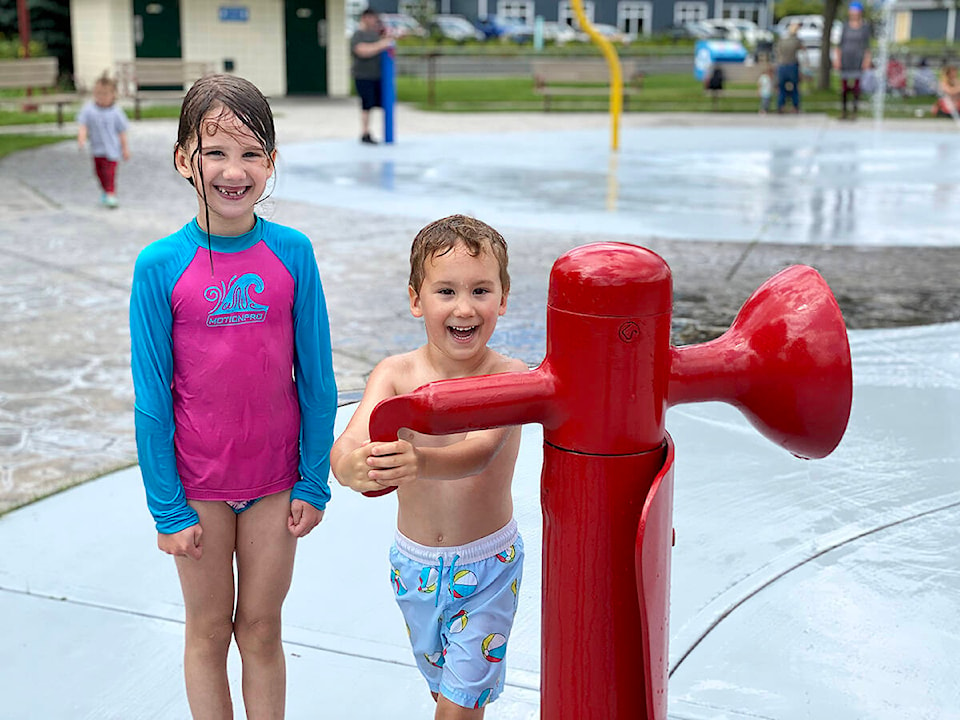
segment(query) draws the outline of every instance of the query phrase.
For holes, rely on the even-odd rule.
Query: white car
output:
[[[792,15],[781,18],[777,23],[774,29],[778,37],[784,37],[787,33],[790,26],[795,22],[799,24],[797,36],[805,45],[820,45],[822,41],[823,25],[823,15]],[[842,27],[842,21],[835,20],[831,28],[830,41],[834,47],[839,44]]]
[[[481,41],[485,39],[485,35],[464,17],[460,15],[447,15],[439,14],[432,17],[431,26],[436,29],[442,37],[458,42],[463,42],[467,40],[477,40]]]
[[[726,31],[726,39],[740,42],[750,48],[755,48],[758,42],[767,41],[773,41],[774,37],[772,32],[762,29],[753,21],[740,18],[715,18],[701,21],[708,25]]]
[[[545,21],[542,28],[544,41],[554,41],[558,44],[563,44],[575,40],[577,36],[576,31],[569,24],[550,21]]]
[[[615,26],[607,24],[597,23],[591,23],[592,27],[602,36],[611,42],[618,43],[629,43],[630,39],[626,36]],[[576,39],[581,42],[588,42],[592,39],[584,30],[580,29],[575,31]]]
[[[384,13],[379,15],[380,20],[389,33],[391,37],[399,38],[411,36],[416,37],[427,37],[429,33],[415,18],[407,14],[395,13]]]

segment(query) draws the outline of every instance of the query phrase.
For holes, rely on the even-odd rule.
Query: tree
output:
[[[69,6],[69,0],[28,0],[31,32],[31,40],[41,42],[49,53],[59,59],[60,70],[62,74],[72,75],[73,63]],[[17,0],[0,0],[0,35],[7,38],[18,37]]]
[[[832,64],[831,59],[831,32],[833,24],[837,16],[840,0],[825,0],[823,15],[823,22],[818,79],[818,90],[828,90],[830,86]]]

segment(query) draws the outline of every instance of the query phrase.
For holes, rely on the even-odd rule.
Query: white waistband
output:
[[[515,543],[518,536],[518,527],[515,519],[511,519],[505,526],[489,535],[461,546],[424,546],[410,539],[397,530],[395,540],[396,547],[403,554],[413,560],[424,563],[436,563],[441,557],[445,563],[455,558],[458,564],[477,562],[492,557],[505,550]]]

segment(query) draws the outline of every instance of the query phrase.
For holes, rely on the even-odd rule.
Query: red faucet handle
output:
[[[368,422],[371,440],[386,442],[396,440],[399,429],[405,427],[429,435],[439,435],[535,422],[553,425],[562,415],[556,402],[554,379],[548,368],[543,364],[535,370],[443,380],[429,383],[409,393],[384,399],[374,409]],[[362,493],[370,498],[393,492],[394,486]]]

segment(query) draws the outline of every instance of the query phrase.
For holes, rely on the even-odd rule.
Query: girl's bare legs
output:
[[[198,512],[202,529],[202,556],[199,561],[186,557],[175,557],[186,609],[186,622],[184,664],[187,696],[194,720],[232,720],[233,716],[227,673],[227,655],[233,632],[234,589],[233,556],[236,540],[236,515],[225,503],[190,501],[190,505]]]
[[[251,720],[271,720],[283,718],[285,705],[285,661],[281,641],[281,608],[291,583],[296,544],[296,539],[287,528],[287,519],[290,513],[290,492],[283,492],[266,497],[238,516],[236,545],[238,576],[237,606],[234,631],[242,659],[242,688],[247,717]]]

